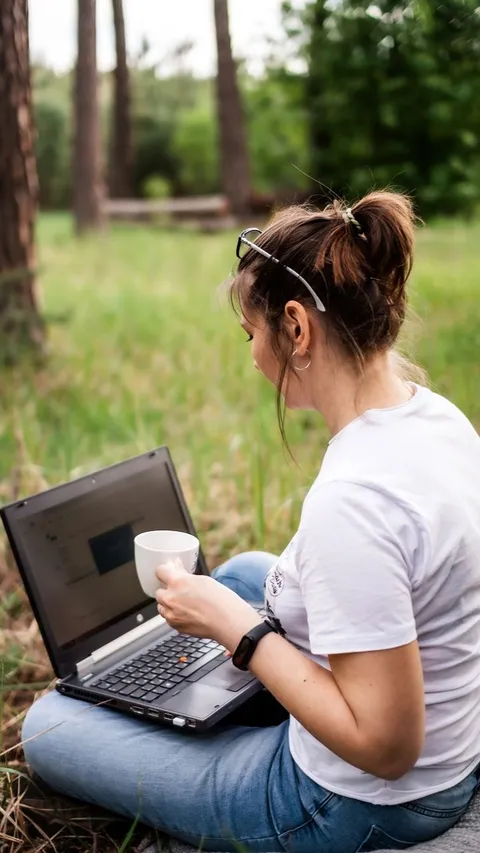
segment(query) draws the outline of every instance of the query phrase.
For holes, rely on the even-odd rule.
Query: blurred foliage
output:
[[[252,164],[253,185],[256,191],[263,193],[302,190],[309,186],[309,181],[304,174],[309,168],[308,135],[308,111],[304,98],[304,81],[302,76],[295,74],[280,66],[275,65],[269,68],[262,79],[244,79],[244,99],[246,108]]]
[[[157,66],[146,67],[140,62],[132,67],[132,114],[134,149],[134,186],[136,195],[143,196],[150,177],[165,179],[173,195],[198,195],[220,192],[214,80],[198,79],[184,70],[164,77]],[[267,70],[262,78],[251,78],[242,70],[240,76],[244,94],[246,119],[248,123],[255,189],[265,193],[284,188],[288,190],[305,187],[306,179],[294,166],[305,169],[307,164],[307,117],[302,99],[303,85],[302,78],[275,67]],[[71,74],[58,75],[43,66],[35,66],[33,76],[33,86],[37,131],[37,150],[42,209],[69,207],[71,194],[70,140],[72,135],[70,101],[71,93]],[[104,152],[108,152],[108,133],[112,83],[110,75],[102,75],[100,90]]]
[[[174,131],[173,145],[179,164],[179,183],[184,192],[194,195],[212,194],[218,191],[220,184],[218,154],[217,129],[212,100],[203,99],[199,103],[184,112]]]
[[[34,97],[34,117],[37,136],[36,149],[42,206],[48,208],[64,207],[69,203],[71,195],[71,173],[70,152],[71,130],[71,111],[70,107],[71,83],[68,75],[57,75],[49,69],[38,65],[32,68],[32,77]]]
[[[169,197],[171,193],[168,181],[163,177],[159,175],[150,175],[145,181],[143,187],[143,194],[145,198],[155,200],[163,200]]]
[[[448,0],[409,2],[398,0],[339,0],[335,4],[324,0],[313,0],[300,15],[307,34],[303,50],[309,64],[304,87],[310,122],[311,168],[316,176],[335,190],[355,197],[375,186],[394,185],[415,193],[422,213],[470,213],[475,209],[479,194],[480,105],[477,81],[480,53],[480,6],[470,0]],[[299,13],[286,9],[293,32],[298,32]]]
[[[251,154],[254,191],[259,194],[292,194],[313,188],[311,174],[328,188],[353,198],[376,186],[393,185],[415,193],[422,214],[470,214],[477,208],[480,195],[480,102],[477,80],[480,55],[480,6],[472,0],[375,0],[310,0],[304,3],[284,3],[285,40],[271,46],[271,56],[261,77],[252,77],[240,61],[239,68]],[[179,45],[168,58],[169,66],[153,61],[147,43],[131,61],[135,194],[143,196],[151,178],[165,181],[173,195],[214,193],[220,190],[214,79],[197,79],[188,71],[187,60],[191,45]],[[67,207],[70,201],[71,77],[37,65],[33,76],[41,202],[44,208]],[[100,98],[106,153],[111,99],[112,76],[101,75]]]

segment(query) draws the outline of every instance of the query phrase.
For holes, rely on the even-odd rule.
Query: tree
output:
[[[116,67],[114,73],[114,88],[110,148],[109,191],[112,198],[127,198],[133,195],[132,175],[133,161],[131,114],[130,109],[130,83],[126,49],[125,26],[122,0],[112,0],[113,10],[116,51]]]
[[[480,47],[480,18],[475,0],[446,0],[436,4],[407,0],[338,0],[335,4],[322,0],[312,0],[307,7],[305,21],[309,39],[307,50],[308,70],[305,93],[310,119],[311,160],[310,173],[334,190],[354,198],[375,186],[394,184],[414,193],[422,213],[472,213],[478,198],[480,123],[476,77]]]
[[[98,87],[96,57],[96,0],[78,0],[78,53],[75,74],[74,105],[74,125],[73,202],[76,231],[79,235],[89,230],[99,230],[103,225],[103,211],[102,206],[104,191],[102,173],[102,165],[98,99]]]
[[[38,194],[30,79],[27,0],[2,0],[0,7],[0,281],[0,362],[13,363],[24,349],[41,350],[44,338],[44,328],[38,309],[35,288],[34,224]]]
[[[220,152],[220,166],[222,190],[229,199],[233,213],[240,217],[248,212],[251,193],[249,159],[244,116],[238,84],[236,65],[232,55],[227,0],[214,0],[214,14],[218,62],[217,71],[217,100]]]

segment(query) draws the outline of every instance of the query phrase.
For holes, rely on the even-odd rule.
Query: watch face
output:
[[[240,642],[237,651],[236,657],[241,661],[249,654],[253,644],[253,641],[248,636],[244,636]]]
[[[255,627],[241,639],[233,655],[232,662],[238,669],[246,670],[254,653],[259,641],[266,634],[270,632],[275,632],[274,626],[266,620]]]
[[[244,636],[241,640],[232,659],[233,664],[239,669],[246,670],[254,648],[254,643],[250,637]]]

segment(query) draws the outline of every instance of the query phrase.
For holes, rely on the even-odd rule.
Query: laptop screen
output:
[[[135,571],[133,539],[138,533],[153,529],[188,530],[187,522],[166,464],[157,464],[151,468],[129,473],[114,482],[99,482],[90,490],[74,496],[71,483],[67,500],[42,508],[42,500],[36,499],[28,500],[15,524],[15,535],[22,543],[23,551],[33,569],[38,595],[52,635],[59,650],[65,650],[75,643],[92,636],[151,602],[142,591]]]

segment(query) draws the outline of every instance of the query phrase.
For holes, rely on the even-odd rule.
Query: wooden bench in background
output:
[[[125,221],[148,222],[199,228],[206,231],[216,231],[234,227],[236,223],[235,218],[231,213],[228,201],[222,194],[213,196],[183,197],[156,200],[146,199],[107,199],[104,203],[104,209],[108,219]]]
[[[237,217],[232,213],[230,204],[226,196],[220,194],[216,195],[159,199],[105,199],[104,208],[107,219],[136,222],[150,222],[169,227],[174,226],[198,229],[211,232],[238,227],[242,228],[252,226],[263,227],[273,211],[286,205],[308,201],[315,201],[322,206],[330,199],[318,197],[306,192],[280,192],[274,193],[252,193],[249,204],[249,212],[245,218],[245,222],[239,222]]]

